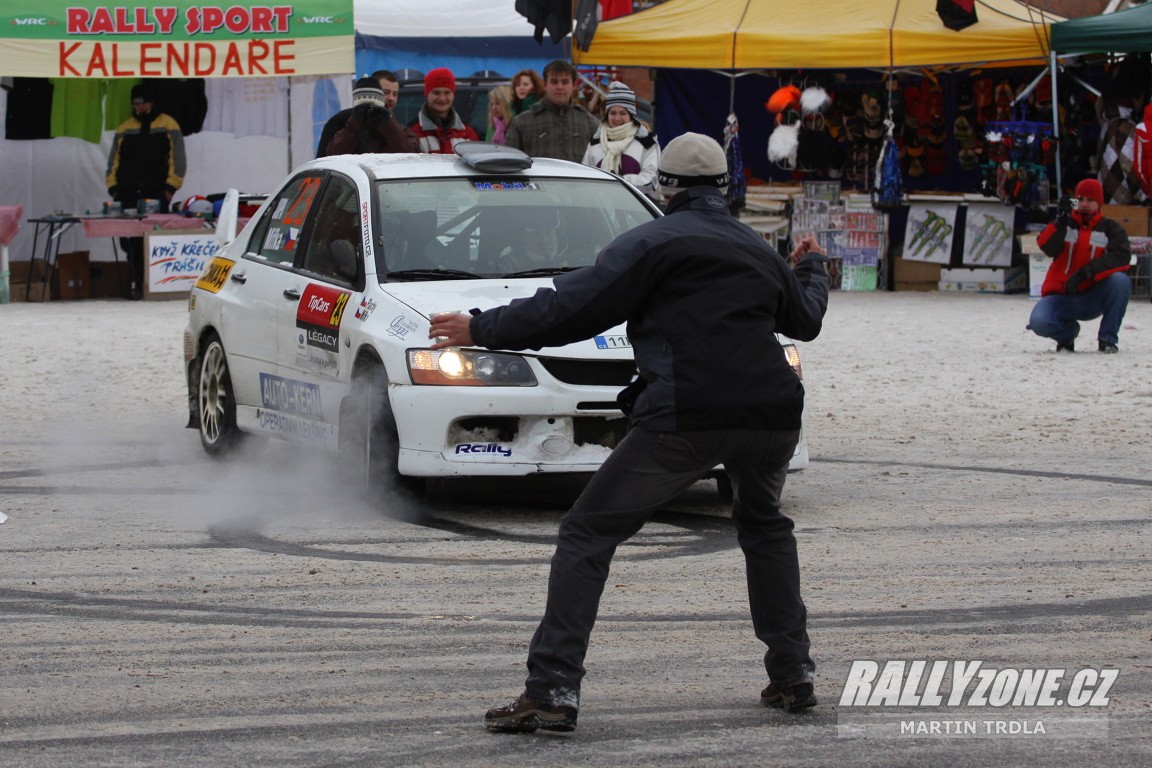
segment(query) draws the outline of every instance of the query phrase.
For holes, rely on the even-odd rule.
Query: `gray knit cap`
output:
[[[719,188],[721,192],[725,192],[730,180],[725,152],[715,140],[705,135],[690,132],[681,135],[669,142],[662,152],[659,164],[658,177],[662,195],[671,196],[686,188],[694,186],[710,186]]]
[[[634,119],[637,113],[636,100],[636,96],[633,90],[623,83],[618,81],[614,81],[610,83],[608,92],[605,102],[605,111],[614,106],[619,106],[625,108]]]

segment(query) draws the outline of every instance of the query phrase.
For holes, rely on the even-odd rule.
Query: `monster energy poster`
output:
[[[943,203],[913,203],[910,208],[905,236],[903,258],[907,260],[938,263],[947,265],[950,260],[958,205]]]
[[[964,234],[963,265],[973,267],[982,266],[1007,267],[1011,265],[1013,245],[1013,231],[1015,208],[996,203],[969,203]]]

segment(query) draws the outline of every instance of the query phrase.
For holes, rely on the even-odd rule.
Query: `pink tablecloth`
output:
[[[0,206],[0,245],[7,246],[11,241],[18,231],[23,212],[22,206]]]
[[[132,217],[95,217],[82,219],[85,236],[89,238],[116,237],[142,237],[151,232],[166,230],[184,230],[205,227],[205,222],[201,219],[174,214],[151,214],[142,218]]]

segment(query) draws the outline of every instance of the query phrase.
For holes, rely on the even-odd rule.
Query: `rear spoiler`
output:
[[[234,188],[229,188],[224,198],[217,220],[214,238],[224,246],[230,243],[236,238],[239,215],[239,206],[240,192]]]

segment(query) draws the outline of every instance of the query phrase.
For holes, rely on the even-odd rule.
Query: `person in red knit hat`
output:
[[[1102,215],[1103,187],[1097,179],[1089,178],[1077,184],[1075,200],[1062,199],[1056,218],[1039,234],[1037,242],[1043,252],[1053,259],[1042,285],[1042,297],[1033,308],[1027,327],[1037,335],[1057,341],[1056,351],[1074,352],[1081,321],[1101,318],[1098,334],[1098,350],[1103,353],[1118,353],[1118,335],[1130,296],[1131,284],[1127,273],[1131,258],[1130,240],[1119,223]]]
[[[456,83],[453,73],[448,68],[437,68],[428,72],[425,78],[425,90],[426,100],[415,119],[409,126],[418,139],[421,152],[429,153],[452,154],[457,143],[467,140],[476,141],[478,137],[472,127],[466,124],[452,106],[455,97]]]

